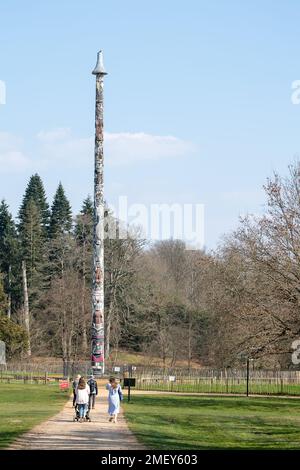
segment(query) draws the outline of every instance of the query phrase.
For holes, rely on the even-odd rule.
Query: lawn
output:
[[[59,411],[67,401],[69,395],[68,392],[59,391],[58,384],[46,385],[16,384],[0,384],[0,448],[5,448],[15,439],[21,434],[30,429],[35,425],[47,419]]]
[[[169,382],[168,380],[154,379],[148,380],[142,379],[138,379],[136,385],[137,390],[156,391],[160,392],[164,391],[206,393],[221,393],[246,394],[246,379],[239,380],[239,384],[237,381],[230,381],[227,383],[223,380],[212,381],[200,379],[191,380],[185,379],[174,382]],[[265,379],[267,380],[251,380],[249,383],[249,394],[292,395],[300,395],[300,385],[291,383],[280,383],[279,381]]]
[[[130,428],[139,440],[149,449],[169,450],[224,449],[300,449],[300,400],[296,399],[234,397],[199,397],[191,396],[133,395],[132,400],[129,404],[124,402],[125,413]]]

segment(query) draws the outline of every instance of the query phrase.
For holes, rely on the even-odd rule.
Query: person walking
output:
[[[79,415],[79,420],[81,423],[84,419],[86,415],[88,408],[89,399],[90,391],[89,385],[88,385],[83,377],[82,376],[79,380],[78,386],[76,390],[76,404],[78,405]]]
[[[89,402],[89,409],[94,409],[95,407],[95,399],[98,394],[98,388],[97,383],[93,375],[91,375],[87,383],[88,383],[90,389]]]
[[[76,392],[80,378],[81,378],[81,375],[78,374],[72,383],[73,395],[73,407],[77,406],[76,405]]]
[[[123,399],[123,397],[122,390],[120,384],[118,384],[115,378],[111,378],[106,386],[106,388],[108,391],[108,405],[109,421],[112,422],[117,423],[117,417],[120,410],[120,401],[124,400]]]

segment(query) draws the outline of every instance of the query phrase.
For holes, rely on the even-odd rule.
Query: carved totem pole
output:
[[[104,157],[103,148],[103,95],[104,77],[106,74],[103,64],[102,50],[98,54],[96,66],[92,73],[96,76],[96,94],[95,117],[95,163],[94,186],[94,228],[93,251],[93,275],[92,298],[92,330],[91,334],[92,344],[92,354],[91,358],[93,371],[96,376],[104,373],[104,205],[103,182],[103,161]]]

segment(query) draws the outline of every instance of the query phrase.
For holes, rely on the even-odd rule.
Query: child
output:
[[[96,380],[94,379],[94,375],[91,375],[87,383],[88,383],[89,387],[90,387],[89,404],[89,409],[94,409],[95,405],[95,399],[98,394],[98,388]]]
[[[79,421],[82,422],[84,419],[86,415],[88,408],[90,390],[89,386],[85,381],[83,377],[82,376],[79,380],[78,386],[76,390],[76,404],[78,405],[79,411],[79,417],[80,417]]]
[[[114,421],[114,423],[117,423],[117,416],[120,410],[120,402],[123,398],[122,392],[120,384],[118,384],[115,378],[111,378],[106,386],[106,388],[108,391],[108,401],[109,405],[108,408],[108,412],[110,416],[109,420],[110,422]]]

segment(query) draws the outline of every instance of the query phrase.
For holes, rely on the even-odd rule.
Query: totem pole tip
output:
[[[97,62],[95,67],[93,71],[92,70],[92,74],[96,75],[101,74],[101,75],[105,75],[107,74],[104,67],[103,62],[103,55],[102,50],[100,50],[97,55]]]

